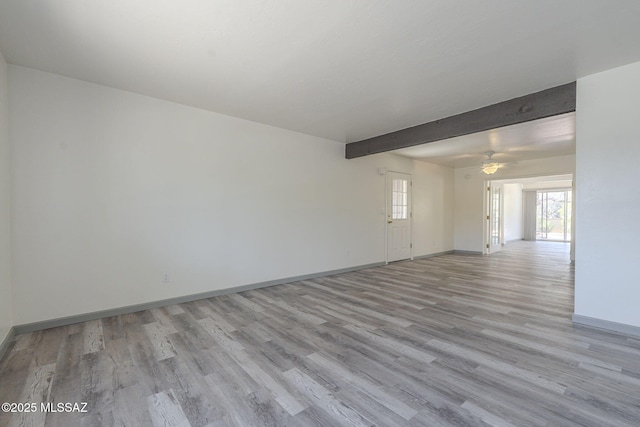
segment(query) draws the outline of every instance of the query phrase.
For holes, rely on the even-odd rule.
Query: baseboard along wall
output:
[[[87,313],[14,326],[0,344],[0,360],[14,339],[15,335],[88,321],[108,317],[131,313],[156,308],[224,295],[288,283],[304,280],[361,270],[385,265],[384,261],[369,264],[279,279],[217,290],[167,299]],[[572,320],[575,326],[594,328],[640,338],[640,327],[580,315],[572,314]],[[482,255],[482,252],[455,250],[413,257],[416,259],[422,259],[455,253],[460,254]]]
[[[154,301],[139,304],[87,313],[14,326],[14,335],[78,323],[114,316],[132,313],[149,309],[156,308],[229,294],[304,280],[344,273],[385,265],[384,261],[369,264],[303,275],[279,279],[217,290],[201,293]]]
[[[640,337],[640,327],[605,320],[581,315],[573,314],[572,319],[575,326],[586,327],[620,334],[635,337]]]
[[[456,251],[452,250],[448,250],[450,251],[445,251],[431,254],[416,256],[413,257],[413,260],[425,259],[449,254],[452,254]]]
[[[9,331],[5,338],[0,343],[0,359],[1,361],[8,350],[10,345],[13,341],[16,334],[15,327],[12,327]]]

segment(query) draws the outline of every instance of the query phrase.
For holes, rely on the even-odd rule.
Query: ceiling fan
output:
[[[493,151],[488,151],[484,153],[488,158],[482,162],[482,172],[488,175],[494,174],[497,170],[504,165],[500,163],[491,157],[496,153]]]

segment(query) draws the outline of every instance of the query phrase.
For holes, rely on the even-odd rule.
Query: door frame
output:
[[[388,220],[391,215],[390,207],[391,179],[391,174],[396,173],[406,175],[409,177],[408,195],[409,209],[409,229],[410,255],[409,260],[414,260],[413,241],[413,178],[411,173],[393,170],[388,170],[384,169],[385,179],[384,192],[385,196],[384,221],[384,242],[385,264],[389,264],[389,225]]]
[[[497,252],[498,251],[491,251],[491,223],[492,193],[493,182],[498,182],[500,181],[484,180],[484,190],[485,195],[483,205],[484,220],[483,247],[482,253],[486,255]],[[500,246],[504,246],[504,188],[500,182],[501,189],[500,196],[500,220],[499,224]]]

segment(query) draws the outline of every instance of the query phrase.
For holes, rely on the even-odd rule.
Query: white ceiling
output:
[[[563,84],[589,74],[640,60],[640,0],[546,0],[524,1],[502,0],[185,0],[0,0],[0,50],[9,62],[322,137],[347,142],[375,136]]]

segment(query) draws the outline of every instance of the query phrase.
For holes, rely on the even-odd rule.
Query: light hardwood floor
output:
[[[73,426],[77,425],[276,426],[287,425],[356,426],[525,425],[640,426],[640,340],[572,326],[573,269],[568,260],[568,244],[519,242],[492,256],[453,254],[261,289],[20,335],[0,364],[0,402],[87,402],[87,413],[0,414],[0,425]]]

